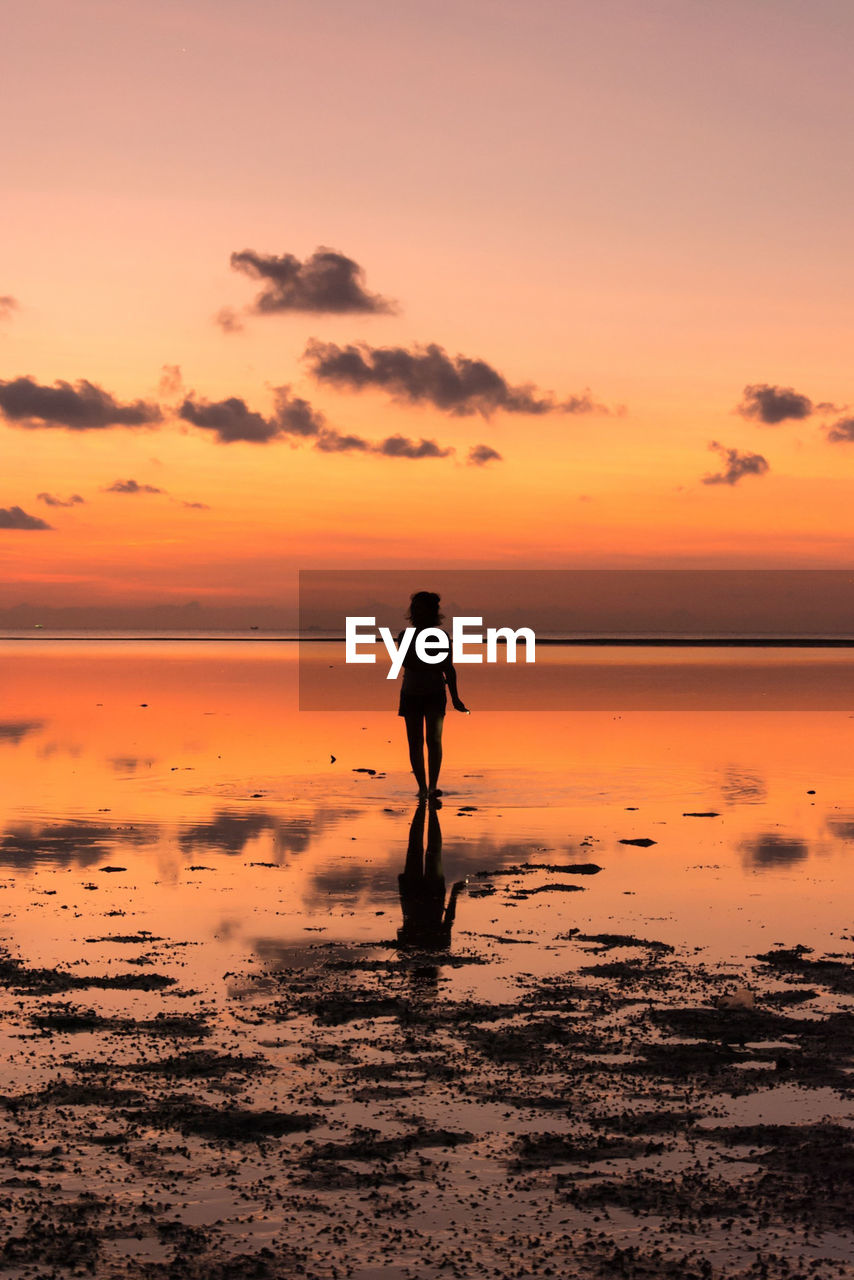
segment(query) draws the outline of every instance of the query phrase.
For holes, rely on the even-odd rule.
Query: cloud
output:
[[[28,514],[19,505],[8,508],[0,508],[0,530],[49,530],[53,527],[40,518]]]
[[[761,454],[741,453],[735,449],[727,448],[714,440],[709,446],[710,450],[718,452],[725,464],[723,472],[705,475],[701,482],[706,485],[726,484],[733,486],[746,475],[761,475],[767,473],[770,469],[768,462]]]
[[[470,448],[468,455],[468,465],[482,466],[491,461],[496,461],[503,460],[501,454],[493,448],[485,444],[479,444]]]
[[[146,484],[140,484],[134,479],[117,480],[111,485],[106,488],[105,492],[125,494],[137,494],[141,493],[152,494],[163,494],[163,490],[154,486]]]
[[[10,319],[14,313],[19,309],[19,304],[16,298],[10,295],[0,295],[0,322]]]
[[[346,435],[326,427],[317,437],[315,448],[326,453],[356,452],[369,453],[385,457],[409,459],[443,458],[454,453],[453,447],[441,447],[435,440],[422,438],[416,441],[398,434],[388,437],[381,441],[374,442],[357,435]]]
[[[826,430],[826,439],[831,443],[854,442],[854,417],[840,419]]]
[[[407,437],[397,434],[387,438],[373,447],[373,451],[387,457],[416,459],[429,458],[439,458],[448,456],[455,451],[450,447],[441,448],[435,440],[422,438],[417,442]]]
[[[325,416],[319,411],[314,409],[306,399],[291,396],[290,387],[286,385],[275,389],[275,418],[282,433],[303,436],[317,436],[325,426]]]
[[[234,396],[216,403],[187,397],[179,410],[179,418],[199,428],[212,432],[220,443],[231,443],[242,441],[253,443],[266,443],[280,434],[279,424],[250,410],[243,399]]]
[[[183,381],[181,367],[176,364],[163,364],[161,368],[161,374],[158,386],[159,394],[164,397],[174,397],[180,395],[183,390]]]
[[[231,333],[242,332],[245,327],[239,317],[238,313],[232,307],[223,307],[214,318],[215,322],[222,329],[224,333]]]
[[[320,246],[303,262],[288,252],[280,256],[261,254],[249,249],[231,254],[230,260],[232,268],[264,283],[264,288],[256,297],[250,311],[261,315],[292,311],[334,314],[368,313],[373,314],[391,314],[397,309],[390,300],[367,291],[364,284],[364,271],[356,262],[338,251]],[[226,308],[218,317],[218,321],[227,331],[237,318]]]
[[[344,389],[357,392],[369,387],[381,388],[396,400],[412,404],[430,404],[446,413],[460,416],[478,413],[486,417],[498,409],[511,413],[534,414],[607,412],[604,406],[596,404],[587,393],[560,403],[529,385],[513,387],[488,362],[459,355],[451,358],[439,345],[416,346],[411,351],[401,347],[373,348],[364,343],[342,347],[312,339],[308,343],[304,356],[315,379]]]
[[[755,420],[767,425],[775,425],[787,419],[802,420],[812,415],[814,407],[811,399],[791,389],[763,384],[745,385],[742,401],[735,410],[743,417]]]
[[[85,499],[80,494],[72,494],[68,500],[63,500],[46,492],[37,493],[37,499],[52,507],[66,508],[85,503]]]
[[[838,405],[832,402],[823,401],[816,403],[813,407],[815,412],[820,413],[834,413],[839,414],[844,412],[848,407],[848,405]]]
[[[334,453],[359,451],[363,452],[372,450],[371,442],[359,436],[351,434],[343,434],[331,428],[325,428],[318,436],[314,447],[323,452]]]
[[[197,501],[188,501],[184,500],[181,505],[185,508],[199,510],[210,510],[210,505],[203,502]]]
[[[60,379],[51,386],[36,383],[32,377],[27,376],[8,381],[0,381],[0,411],[7,420],[29,428],[63,428],[75,431],[97,430],[115,426],[140,426],[160,422],[162,416],[158,406],[139,400],[122,405],[111,394],[87,380],[79,380],[75,385]]]
[[[397,458],[419,459],[447,457],[455,451],[452,447],[442,447],[433,439],[413,440],[402,435],[394,435],[379,441],[372,441],[358,435],[343,433],[327,425],[325,415],[303,398],[292,395],[290,387],[286,385],[275,389],[275,408],[270,418],[250,410],[242,399],[233,398],[213,403],[188,398],[180,408],[180,417],[191,424],[213,432],[220,443],[247,442],[265,444],[288,438],[293,443],[312,441],[315,449],[326,454],[359,452]]]
[[[244,400],[235,396],[215,403],[187,397],[179,411],[179,417],[195,426],[213,432],[220,443],[248,442],[253,443],[267,443],[282,436],[318,437],[325,428],[325,417],[306,400],[292,395],[288,385],[275,388],[275,411],[269,418],[249,409]]]

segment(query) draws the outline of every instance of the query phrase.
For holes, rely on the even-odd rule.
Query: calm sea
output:
[[[405,855],[414,799],[394,686],[374,710],[300,711],[298,646],[259,641],[150,641],[7,641],[0,645],[0,871],[6,878],[6,941],[46,960],[78,953],[81,911],[128,911],[137,925],[158,932],[165,918],[205,945],[192,961],[224,972],[239,953],[294,943],[316,928],[328,939],[363,941],[394,934],[399,914],[397,877]],[[546,895],[501,911],[481,897],[461,900],[457,918],[467,930],[533,927],[543,909],[560,922],[625,932],[653,928],[665,940],[745,955],[771,940],[813,945],[848,927],[846,897],[854,844],[854,795],[850,775],[854,722],[854,655],[849,651],[639,651],[554,648],[540,669],[553,698],[570,686],[581,701],[573,710],[482,710],[489,674],[461,678],[471,716],[448,715],[445,731],[443,857],[449,880],[524,861],[595,861],[604,868],[588,891],[568,897]],[[303,660],[330,671],[330,646],[304,646]],[[754,706],[757,690],[777,689],[778,702]],[[706,708],[697,707],[696,688],[706,680]],[[547,967],[550,952],[525,962]],[[103,876],[105,864],[124,870]]]

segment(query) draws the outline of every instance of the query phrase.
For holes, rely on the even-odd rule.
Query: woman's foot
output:
[[[442,790],[437,787],[429,788],[428,794],[430,798],[434,798],[441,797],[443,794]]]

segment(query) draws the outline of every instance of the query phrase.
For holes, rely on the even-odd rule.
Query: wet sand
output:
[[[0,878],[4,896],[0,959],[2,1276],[425,1278],[443,1276],[799,1277],[852,1276],[852,941],[846,895],[854,826],[844,752],[851,731],[846,714],[728,719],[606,715],[516,722],[515,742],[501,739],[497,717],[474,743],[449,721],[447,791],[439,815],[446,897],[461,880],[449,939],[433,946],[402,946],[400,884],[414,812],[395,723],[379,717],[297,717],[290,684],[212,664],[189,686],[169,663],[114,667],[84,656],[24,669],[5,690]]]

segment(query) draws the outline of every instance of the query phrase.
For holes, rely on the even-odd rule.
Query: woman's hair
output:
[[[436,592],[420,591],[413,594],[410,599],[410,605],[407,615],[408,620],[417,627],[428,627],[437,625],[442,620],[443,616],[439,609],[440,597]]]

